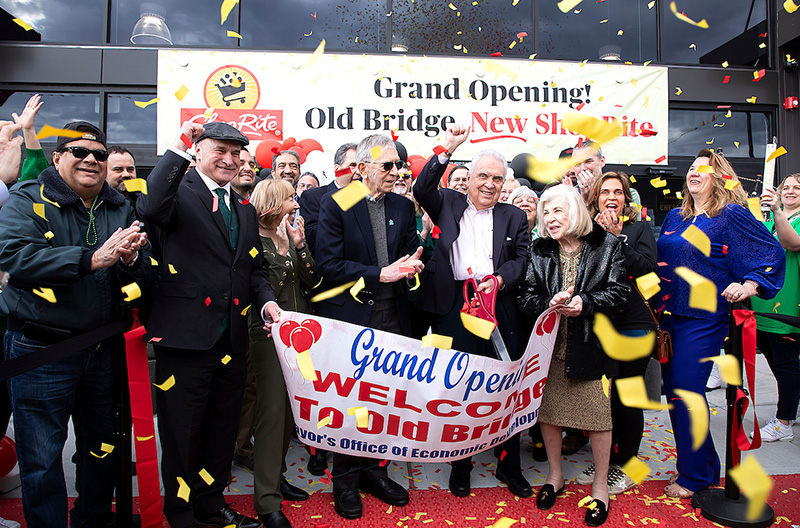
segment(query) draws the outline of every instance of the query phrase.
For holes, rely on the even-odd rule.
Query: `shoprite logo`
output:
[[[253,74],[247,69],[237,65],[226,65],[215,70],[208,78],[205,84],[204,97],[208,107],[223,109],[254,109],[258,103],[260,96],[259,84]]]

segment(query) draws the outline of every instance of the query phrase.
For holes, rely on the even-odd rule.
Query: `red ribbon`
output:
[[[754,312],[750,310],[740,309],[733,311],[734,320],[737,326],[742,326],[742,342],[744,370],[749,390],[749,396],[741,388],[737,388],[735,409],[737,408],[740,400],[742,400],[742,421],[751,402],[753,409],[754,428],[751,443],[737,416],[733,421],[731,440],[734,454],[734,463],[738,465],[739,461],[739,451],[745,451],[757,449],[761,446],[760,430],[755,412],[755,368],[756,346],[756,331],[757,325]]]
[[[136,464],[139,493],[139,504],[142,528],[162,527],[162,508],[159,478],[149,371],[146,346],[142,338],[146,331],[134,313],[134,321],[130,330],[125,333],[127,366],[132,418],[135,443]]]

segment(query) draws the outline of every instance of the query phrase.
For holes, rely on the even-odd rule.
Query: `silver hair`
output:
[[[357,149],[357,143],[345,143],[339,147],[336,151],[334,155],[333,161],[335,165],[341,166],[345,159],[346,155],[348,151]]]
[[[595,150],[596,158],[600,161],[603,157],[603,153],[600,144],[591,140],[583,141],[574,147],[573,146],[573,151],[582,148],[591,148]]]
[[[477,154],[473,159],[468,166],[471,174],[472,172],[479,161],[484,158],[491,158],[501,162],[506,169],[507,174],[508,164],[506,159],[503,155],[496,151],[491,149],[487,149],[479,152]]]
[[[507,203],[512,204],[518,198],[524,198],[529,196],[533,196],[538,203],[539,198],[537,193],[533,189],[524,186],[520,186],[512,192],[509,196]]]
[[[395,144],[390,137],[383,134],[375,134],[366,137],[359,142],[356,149],[356,163],[368,163],[373,161],[371,150],[376,147],[397,149],[396,148]]]
[[[568,205],[568,218],[570,225],[566,233],[578,237],[586,236],[593,229],[592,220],[584,201],[578,191],[573,187],[562,184],[557,184],[545,190],[539,200],[537,208],[537,226],[541,237],[550,237],[550,234],[546,227],[543,212],[544,205],[549,202],[555,201],[561,198],[565,199]]]

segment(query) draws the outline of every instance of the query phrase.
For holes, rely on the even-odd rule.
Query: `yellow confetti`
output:
[[[409,288],[409,291],[414,291],[418,289],[419,288],[421,283],[420,284],[419,274],[417,273],[414,278],[415,280],[415,284],[414,286]]]
[[[124,302],[130,302],[141,297],[141,292],[140,288],[136,282],[134,282],[129,284],[122,287],[121,290],[125,295]]]
[[[154,266],[158,266],[158,261],[151,256],[150,259],[151,265]]]
[[[517,74],[512,70],[496,61],[490,60],[482,60],[483,70],[489,73],[493,73],[497,75],[507,75],[512,77],[512,82],[516,80]]]
[[[752,104],[755,104],[757,99],[756,95],[746,99],[746,101]]]
[[[672,404],[666,404],[659,401],[652,401],[648,399],[643,376],[636,376],[636,377],[620,378],[615,379],[615,383],[619,396],[620,400],[625,406],[646,409],[656,409],[663,410],[673,408]]]
[[[676,91],[675,95],[681,95],[682,93],[682,89],[680,87],[676,87]]]
[[[235,5],[239,3],[239,0],[223,0],[220,8],[221,20],[221,26],[226,21],[230,13]]]
[[[45,215],[45,205],[41,203],[34,203],[33,206],[33,210],[36,215],[47,221],[47,219]]]
[[[175,267],[171,264],[169,264],[168,267],[170,273],[173,274],[177,274],[177,271]]]
[[[776,302],[774,305],[773,310],[771,310],[775,313],[778,313],[778,309],[781,304],[780,302]],[[768,272],[769,270],[770,269],[765,270]]]
[[[689,307],[707,311],[714,313],[717,309],[717,289],[715,284],[709,280],[686,267],[678,267],[674,271],[690,285],[690,292]]]
[[[231,356],[226,354],[221,360],[221,361],[223,365],[227,365],[231,360],[232,358]]]
[[[101,455],[99,455],[95,453],[92,451],[90,451],[90,454],[95,457],[101,459],[105,458],[110,453],[104,453]]]
[[[308,68],[313,66],[324,52],[326,43],[325,39],[322,39],[310,58],[308,62],[304,66],[304,68]]]
[[[37,135],[36,134],[36,139],[44,139],[50,137],[59,136],[73,138],[81,138],[84,136],[85,132],[74,130],[69,130],[57,128],[53,127],[49,125],[44,125]]]
[[[688,46],[691,50],[692,49],[696,50],[696,44],[693,43]]]
[[[43,298],[51,303],[57,303],[56,299],[53,289],[43,287],[38,289],[33,289],[32,292],[38,296]]]
[[[320,420],[319,421],[317,425],[317,429],[320,429],[328,425],[332,422],[332,418],[329,414],[328,416],[326,416]]]
[[[186,482],[180,477],[176,477],[178,482],[179,488],[177,494],[178,497],[189,503],[190,489]]]
[[[671,190],[669,189],[664,189],[663,191],[663,195],[667,195],[670,194]]]
[[[216,110],[212,107],[210,107],[205,110],[203,115],[205,119],[210,120],[215,111]]]
[[[763,43],[760,43],[758,47],[761,49],[767,48],[766,47],[766,43],[762,42]]]
[[[645,67],[647,67],[652,61],[653,60],[649,60],[643,63],[644,68]]]
[[[691,430],[693,441],[693,450],[698,450],[704,443],[708,434],[709,428],[709,413],[705,396],[687,390],[675,388],[674,392],[683,402],[689,413],[691,424]]]
[[[318,378],[315,370],[313,364],[309,351],[304,351],[297,354],[296,362],[300,371],[304,378],[310,381],[316,381]]]
[[[600,24],[607,23],[608,21],[608,19],[604,19],[599,22]]]
[[[578,508],[583,507],[587,505],[591,502],[595,500],[594,499],[591,495],[587,495],[587,496],[581,499],[578,503]]]
[[[513,49],[516,45],[517,43],[516,41],[512,41],[509,46],[509,49]]]
[[[249,253],[252,258],[256,258],[259,252],[258,251],[254,246],[249,252]]]
[[[329,299],[337,296],[349,290],[352,286],[356,284],[356,281],[349,282],[320,293],[311,298],[311,302],[314,303]]]
[[[351,296],[359,303],[363,304],[363,302],[357,298],[360,291],[364,289],[365,285],[365,281],[363,277],[360,277],[350,289],[349,291]]]
[[[761,209],[760,201],[759,197],[752,197],[747,199],[748,208],[755,218],[761,222],[765,221]]]
[[[123,184],[128,192],[141,192],[146,195],[147,193],[147,183],[145,179],[139,178],[124,180]]]
[[[29,31],[33,29],[33,27],[24,21],[18,18],[15,18],[11,20],[27,31]]]
[[[724,184],[724,188],[728,190],[735,190],[740,184],[741,183],[737,180],[728,180],[726,179]]]
[[[487,340],[490,338],[492,332],[496,326],[494,323],[462,312],[460,315],[463,326],[469,331],[477,336]]]
[[[52,231],[48,231],[44,233],[44,237],[48,240],[51,240],[53,237],[54,239],[54,234]]]
[[[649,356],[651,354],[655,338],[655,332],[649,332],[646,336],[634,337],[626,336],[621,334],[616,330],[608,317],[604,313],[597,312],[594,319],[593,330],[606,354],[613,359],[620,361],[629,361]]]
[[[604,373],[601,379],[601,383],[603,392],[606,398],[609,398],[609,392],[610,382],[606,375]]]
[[[145,437],[138,436],[137,435],[136,440],[141,442],[143,441],[147,441],[154,438],[154,435],[149,435],[151,436],[143,436]]]
[[[645,299],[649,299],[650,298],[660,291],[660,279],[655,272],[650,272],[650,273],[637,277],[635,281],[637,287]]]
[[[214,479],[204,468],[199,471],[199,475],[206,483],[206,484],[210,486],[214,481]]]
[[[678,191],[677,190],[675,194],[677,198],[682,200],[683,199],[682,192]]]
[[[748,497],[748,505],[746,516],[749,520],[753,520],[760,516],[773,485],[772,479],[768,476],[754,456],[749,456],[736,467],[730,470],[730,475],[739,487],[742,493]]]
[[[652,9],[653,8],[655,4],[655,0],[653,0],[648,3],[648,9]]]
[[[630,176],[629,178],[631,183],[636,183],[636,180],[634,176]]]
[[[509,518],[503,517],[496,521],[492,526],[492,528],[508,528],[519,521]]]
[[[101,451],[102,451],[106,453],[112,453],[114,449],[114,446],[110,444],[106,443],[101,443]]]
[[[738,386],[742,386],[742,376],[740,364],[737,358],[732,355],[725,354],[701,359],[700,362],[706,362],[711,361],[717,364],[719,368],[719,372],[721,379],[730,385]]]
[[[139,107],[143,109],[152,104],[154,104],[161,100],[157,97],[147,101],[134,101],[134,104]]]
[[[243,38],[242,35],[236,32],[229,30],[227,32],[227,36],[230,37],[241,39]],[[311,36],[309,35],[308,35],[306,36]]]
[[[682,234],[681,236],[696,248],[703,253],[706,257],[710,257],[711,245],[710,239],[708,237],[705,233],[693,224],[691,224]]]
[[[436,334],[429,334],[422,337],[421,342],[423,347],[429,347],[438,348],[444,350],[449,350],[452,348],[453,338],[448,336],[444,336]]]
[[[247,316],[246,315],[249,310],[251,306],[252,305],[248,305],[241,311],[241,315],[243,316]]]
[[[618,36],[622,36],[623,34],[623,30],[619,29],[621,30],[618,30],[617,35]]]
[[[564,13],[570,11],[579,5],[584,0],[561,0],[557,5],[560,10]]]
[[[729,66],[729,62],[727,61],[725,61],[721,64],[723,68],[727,68]]]
[[[604,120],[600,119],[578,112],[568,112],[562,119],[562,123],[565,128],[594,140],[601,144],[618,137],[622,134],[622,124],[618,122],[615,124],[609,123]]]
[[[667,184],[666,180],[662,180],[661,177],[657,177],[650,180],[650,184],[655,188],[661,188],[666,186]]]
[[[332,197],[342,211],[346,211],[364,198],[369,194],[369,189],[360,180],[354,180],[345,187],[335,192]]]
[[[154,383],[153,385],[163,391],[167,391],[171,389],[175,384],[176,383],[175,376],[171,375],[168,379],[161,384],[156,384]]]
[[[357,428],[364,428],[368,427],[369,420],[368,409],[362,406],[356,407],[348,408],[348,415],[356,415]]]
[[[650,468],[645,462],[641,461],[638,457],[634,456],[623,465],[620,469],[637,485],[646,479],[650,472]]]
[[[734,141],[734,144],[737,149],[739,148],[740,143],[738,141]]]
[[[770,162],[778,157],[783,155],[787,153],[787,150],[782,146],[778,148],[766,159],[766,162]]]
[[[712,174],[715,172],[713,168],[714,167],[712,167],[708,165],[702,165],[698,166],[697,171],[699,173],[707,173]]]
[[[709,141],[704,142],[707,144],[709,144],[707,145],[713,144],[714,140],[713,136],[712,139]]]
[[[176,98],[180,101],[182,101],[188,93],[189,92],[188,88],[184,85],[182,85],[174,94]]]
[[[449,3],[448,6],[451,10],[457,11],[458,8],[451,3]]]
[[[791,0],[786,0],[783,5],[784,10],[788,13],[793,13],[800,7]]]

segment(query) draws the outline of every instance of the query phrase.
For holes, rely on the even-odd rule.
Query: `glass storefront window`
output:
[[[538,58],[576,60],[609,60],[637,62],[657,61],[656,7],[648,7],[648,0],[637,0],[633,2],[629,1],[621,5],[612,1],[594,2],[583,2],[567,13],[563,13],[557,6],[557,2],[546,2],[540,1],[536,3],[539,32],[539,43]]]
[[[485,56],[498,52],[504,55],[528,58],[533,52],[535,35],[532,24],[532,0],[520,0],[516,2],[476,2],[469,0],[455,0],[449,2],[438,0],[395,0],[393,4],[392,23],[392,51],[420,54],[425,53],[456,54],[460,56]]]
[[[20,19],[31,26],[41,37],[41,42],[52,42],[86,44],[97,44],[102,43],[104,22],[103,17],[106,0],[76,0],[67,2],[63,0],[0,0],[0,7],[16,18]]]
[[[716,0],[694,0],[690,3],[684,0],[677,3],[678,13],[682,12],[693,21],[701,24],[704,19],[708,25],[708,29],[701,28],[680,20],[672,13],[668,1],[658,2],[661,7],[662,31],[662,62],[669,63],[708,64],[718,66],[727,61],[731,66],[768,67],[768,37],[775,37],[767,35],[767,0],[728,0],[722,4]]]
[[[82,120],[99,125],[99,94],[67,93],[40,93],[43,104],[36,117],[36,131],[40,130],[44,124],[59,128],[71,121]],[[11,120],[11,113],[20,114],[24,108],[26,103],[33,93],[25,92],[0,91],[0,116],[4,119]],[[54,144],[56,140],[55,136],[41,140],[41,144]]]
[[[110,43],[132,45],[131,37],[136,33],[140,35],[136,45],[151,47],[186,46],[216,48],[234,48],[238,46],[238,38],[226,36],[228,31],[238,32],[239,4],[234,5],[225,22],[221,25],[220,1],[210,1],[188,2],[184,0],[156,0],[150,1],[128,0],[111,3],[111,23],[109,37]],[[262,3],[262,9],[267,10]]]
[[[320,2],[313,0],[275,0],[265,3],[248,0],[241,0],[242,17],[241,26],[241,48],[284,49],[315,49],[322,39],[326,39],[326,50],[386,51],[387,1],[349,0],[334,2]]]
[[[682,156],[693,157],[703,148],[715,149],[722,148],[726,158],[763,158],[769,133],[769,123],[767,114],[756,112],[731,111],[727,109],[717,109],[713,110],[669,110],[669,157]]]
[[[106,132],[109,145],[114,144],[156,144],[156,104],[151,104],[143,108],[136,106],[135,101],[145,102],[154,98],[155,94],[148,95],[138,94],[108,94],[107,99],[107,119]]]

